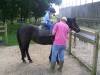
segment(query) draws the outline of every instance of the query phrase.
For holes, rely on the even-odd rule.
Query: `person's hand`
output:
[[[53,25],[54,21],[53,20],[50,21]]]
[[[51,22],[54,22],[52,19]]]

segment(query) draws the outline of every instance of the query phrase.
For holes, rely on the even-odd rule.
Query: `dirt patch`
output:
[[[6,47],[0,46],[0,75],[51,75],[51,73],[49,73],[46,71],[46,67],[47,68],[50,66],[49,59],[48,59],[51,47],[51,45],[42,45],[36,44],[32,45],[32,43],[29,48],[29,52],[31,57],[33,61],[33,63],[29,63],[27,59],[26,58],[27,63],[25,64],[26,63],[22,63],[20,51],[18,46],[14,46]],[[74,58],[71,54],[70,56],[66,51],[65,54],[65,60],[62,74],[57,71],[57,67],[59,66],[56,65],[55,73],[52,75],[91,75],[91,74],[85,67],[80,65],[78,61],[75,59]]]

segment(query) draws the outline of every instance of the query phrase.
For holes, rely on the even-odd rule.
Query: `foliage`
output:
[[[43,0],[36,0],[34,4],[33,3],[32,8],[33,16],[35,16],[35,20],[36,19],[43,16],[45,14],[45,10],[47,10],[49,6],[49,2],[48,4],[46,0],[41,1]]]
[[[46,0],[50,3],[55,3],[57,5],[61,4],[62,0]]]
[[[25,21],[28,17],[30,22],[31,19],[30,19],[33,15],[37,20],[37,18],[42,17],[45,13],[45,12],[48,8],[50,5],[50,3],[54,3],[58,5],[63,1],[61,0],[3,0],[1,1],[0,2],[0,20],[4,21],[3,22],[3,24],[6,20],[10,20],[12,24],[14,22],[12,21],[16,18],[20,18],[19,17],[22,19],[23,17]]]
[[[0,3],[0,22],[4,22],[2,23],[8,22],[8,35],[9,45],[17,44],[16,39],[16,32],[18,28],[20,25],[21,24],[14,21],[17,20],[19,18],[20,18],[22,22],[22,20],[23,18],[26,22],[28,18],[29,19],[28,23],[32,22],[31,21],[31,17],[35,17],[37,19],[44,16],[45,12],[48,8],[50,5],[50,3],[54,3],[58,5],[63,1],[61,0],[1,0]],[[3,36],[4,39],[4,34],[1,34],[0,32],[0,36]]]
[[[13,20],[14,18],[15,17],[16,17],[18,13],[18,9],[17,4],[19,0],[4,0],[0,1],[0,12],[1,18],[0,18],[4,23],[6,19],[10,19]]]

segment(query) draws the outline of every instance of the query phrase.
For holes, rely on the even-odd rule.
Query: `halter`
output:
[[[73,21],[72,23],[72,28],[74,31],[74,28],[76,32],[77,31],[81,28],[77,28],[75,27]]]

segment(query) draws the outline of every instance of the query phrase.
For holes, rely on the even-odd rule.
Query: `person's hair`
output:
[[[67,18],[66,17],[62,17],[61,20],[65,22],[67,21]]]

